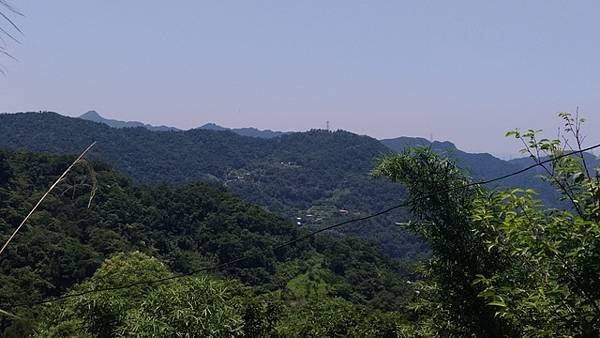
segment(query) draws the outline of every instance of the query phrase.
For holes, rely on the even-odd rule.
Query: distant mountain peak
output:
[[[155,126],[136,121],[123,121],[105,118],[96,111],[95,110],[91,110],[78,117],[82,119],[104,124],[114,128],[131,128],[142,127],[154,131],[180,131],[177,128],[165,126]],[[209,122],[196,129],[219,131],[230,131],[239,135],[244,136],[268,139],[277,137],[291,133],[289,132],[284,132],[268,130],[262,130],[255,128],[227,128],[211,122]]]
[[[93,119],[103,119],[103,117],[98,113],[94,110],[91,110],[81,115],[79,118],[84,119],[90,120]]]
[[[108,125],[109,126],[115,128],[135,128],[140,127],[145,128],[149,130],[156,131],[178,131],[179,129],[173,127],[163,126],[154,126],[140,122],[136,121],[123,121],[105,118],[101,116],[96,110],[91,110],[78,117],[81,119],[87,120]]]
[[[267,139],[274,138],[291,133],[289,132],[273,131],[268,129],[264,130],[257,129],[252,127],[242,128],[226,128],[211,122],[209,122],[199,127],[198,129],[220,131],[230,131],[239,135],[244,136],[260,138]]]
[[[209,122],[199,127],[198,129],[211,130],[224,131],[229,129],[216,124],[211,122]]]

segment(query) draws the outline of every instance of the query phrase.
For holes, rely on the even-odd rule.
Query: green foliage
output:
[[[109,163],[139,183],[182,183],[200,181],[223,186],[247,200],[290,219],[302,218],[301,225],[308,227],[319,226],[382,210],[405,198],[405,192],[389,182],[371,179],[368,174],[377,158],[415,143],[430,144],[426,140],[410,138],[401,142],[378,141],[372,138],[341,131],[312,130],[304,133],[294,133],[271,139],[244,137],[228,131],[201,130],[152,132],[143,128],[112,128],[99,123],[61,116],[53,113],[0,114],[0,147],[57,153],[79,153],[82,147],[94,141],[99,141],[90,156]],[[409,260],[418,260],[428,256],[429,250],[425,243],[413,234],[399,227],[389,227],[396,222],[407,222],[411,215],[401,209],[359,225],[345,227],[336,231],[358,235],[378,243],[389,256]],[[503,161],[488,154],[470,154],[462,152],[448,142],[434,142],[430,145],[434,151],[456,159],[459,166],[469,171],[474,178],[490,178],[520,169],[523,165],[519,160]],[[559,206],[552,187],[528,173],[506,181],[502,186],[508,188],[519,187],[536,189],[544,200]],[[339,213],[340,209],[347,210],[349,214]]]
[[[491,253],[503,257],[512,263],[506,269],[497,273],[481,276],[474,282],[486,288],[479,294],[496,309],[497,315],[511,321],[515,326],[522,327],[524,335],[532,337],[579,336],[595,336],[600,334],[600,234],[599,184],[598,170],[587,166],[584,156],[563,157],[544,167],[547,174],[546,179],[554,184],[562,194],[564,199],[572,203],[569,210],[546,210],[533,191],[515,190],[499,193],[478,201],[472,217],[477,223],[477,233],[483,239]],[[565,125],[564,132],[573,139],[536,139],[539,132],[531,130],[527,132],[511,131],[509,135],[521,140],[525,146],[524,150],[538,163],[546,156],[559,157],[571,143],[581,147],[580,127],[583,120],[561,112]]]
[[[117,129],[101,124],[51,113],[0,114],[0,148],[19,149],[57,153],[79,153],[81,145],[99,141],[90,158],[106,161],[137,182],[146,184],[204,182],[225,187],[248,201],[291,219],[301,217],[303,226],[319,226],[358,215],[362,215],[385,208],[392,201],[402,199],[403,193],[387,182],[373,180],[367,175],[376,158],[391,151],[375,139],[342,131],[313,130],[305,133],[295,133],[272,139],[263,139],[241,136],[232,132],[195,129],[187,131],[154,132],[141,128],[129,128]],[[375,221],[364,227],[348,227],[348,231],[382,243],[385,251],[393,257],[418,258],[426,254],[427,248],[415,236],[397,228],[388,235],[382,235],[382,231],[395,221],[406,219],[407,213],[399,212]],[[312,208],[328,211],[308,218]],[[340,214],[339,209],[349,210],[349,215]]]
[[[305,301],[322,299],[332,294],[332,288],[334,284],[342,282],[340,277],[335,275],[330,271],[322,268],[320,264],[316,264],[316,265],[308,267],[306,272],[295,277],[288,282],[286,286],[296,297]]]
[[[255,312],[262,302],[254,299],[254,294],[238,283],[206,276],[189,278],[159,285],[146,284],[116,291],[93,293],[81,297],[66,299],[63,304],[54,304],[46,308],[42,323],[42,328],[37,335],[41,337],[78,337],[82,336],[101,337],[238,337],[245,336],[245,330],[264,333],[264,324],[257,320],[245,322],[250,317],[246,312]],[[119,254],[107,260],[91,278],[70,292],[78,293],[99,288],[112,287],[143,280],[169,277],[171,273],[164,264],[155,259],[138,252],[127,254]],[[252,310],[247,304],[252,304]]]
[[[284,219],[245,202],[221,189],[197,183],[175,186],[137,186],[101,163],[92,163],[98,184],[92,206],[88,208],[90,193],[89,170],[77,166],[46,200],[0,258],[0,308],[34,321],[39,313],[26,308],[14,308],[11,304],[33,302],[63,294],[92,276],[103,260],[119,252],[139,251],[158,258],[168,266],[168,270],[139,270],[139,276],[157,277],[167,274],[169,270],[185,273],[237,258],[243,255],[252,255],[250,259],[222,269],[219,273],[237,279],[261,293],[285,289],[289,281],[307,272],[306,266],[289,270],[294,273],[282,275],[277,272],[289,262],[319,261],[321,273],[326,277],[328,296],[335,295],[372,308],[399,309],[406,301],[405,268],[394,263],[373,244],[353,238],[325,235],[274,251],[272,246],[302,235],[303,231]],[[9,180],[0,189],[6,193],[7,198],[0,200],[0,240],[5,240],[39,197],[73,159],[64,157],[39,154],[2,152],[11,174]],[[92,294],[82,299],[80,319],[66,320],[52,328],[58,332],[68,331],[82,320],[108,330],[115,329],[105,323],[123,321],[123,311],[113,313],[112,309],[126,309],[139,304],[120,304],[121,296],[117,292]],[[17,330],[16,321],[0,316],[0,330]],[[86,319],[83,309],[89,305],[92,313],[105,313],[97,322]],[[267,311],[267,305],[255,305],[255,312]],[[129,281],[108,279],[106,286]],[[262,322],[264,316],[255,315],[256,320]],[[252,311],[242,315],[252,319]],[[78,289],[92,286],[84,283]],[[96,274],[111,269],[110,265]],[[94,286],[102,281],[96,277]]]
[[[128,315],[124,326],[120,335],[126,337],[166,337],[170,336],[205,337],[238,337],[243,335],[243,311],[241,301],[234,299],[241,296],[235,294],[241,285],[203,278],[194,278],[161,286],[146,296],[140,307]]]
[[[369,311],[365,308],[338,298],[332,298],[325,295],[301,305],[289,305],[278,299],[277,293],[259,295],[236,281],[204,275],[175,280],[158,285],[144,285],[127,289],[86,295],[79,298],[68,298],[62,302],[45,306],[40,325],[35,337],[258,337],[408,337],[409,328],[401,314],[394,312]],[[69,293],[76,293],[99,287],[116,286],[120,282],[134,282],[143,278],[171,275],[166,266],[157,260],[138,252],[118,254],[105,261],[92,278],[72,289]]]
[[[320,301],[311,303],[296,310],[291,310],[288,316],[278,328],[279,333],[283,336],[288,337],[347,337],[351,334],[362,319],[361,313],[351,303],[337,299],[321,299]]]
[[[409,148],[417,146],[429,148],[435,153],[444,158],[451,159],[456,165],[462,169],[474,180],[484,180],[502,176],[508,173],[522,169],[532,164],[530,157],[518,158],[506,161],[495,157],[487,153],[468,153],[457,149],[455,145],[449,142],[429,141],[424,139],[407,137],[400,137],[395,139],[384,140],[380,141],[396,152],[400,153]],[[554,207],[563,207],[559,200],[559,195],[551,185],[537,178],[539,171],[534,169],[516,176],[508,177],[502,180],[489,185],[488,188],[494,188],[509,189],[513,188],[534,189],[540,194],[540,198],[549,206]],[[598,163],[593,157],[588,154],[587,159],[592,161]]]
[[[317,301],[310,302],[301,307],[288,309],[287,314],[283,316],[277,328],[278,334],[284,337],[314,337],[318,338],[341,337],[356,337],[381,338],[412,337],[410,329],[405,320],[400,314],[392,312],[369,312],[362,308],[340,299],[334,298],[322,298]]]
[[[8,162],[8,155],[4,152],[0,152],[0,186],[4,185],[7,183],[11,176],[10,166]]]
[[[404,183],[413,198],[412,210],[419,220],[407,225],[428,239],[434,256],[422,269],[422,279],[415,286],[418,295],[411,307],[418,321],[413,327],[414,336],[447,336],[584,337],[597,337],[600,332],[600,170],[591,166],[586,155],[561,157],[566,151],[581,150],[583,141],[581,126],[584,120],[566,113],[560,113],[565,125],[558,139],[539,138],[540,130],[512,131],[506,134],[522,141],[524,151],[540,168],[545,180],[555,186],[565,203],[565,209],[545,208],[535,191],[528,189],[486,192],[478,188],[457,188],[469,182],[452,163],[435,155],[428,149],[413,149],[395,157],[382,160],[373,173]],[[542,163],[547,159],[552,159],[551,164]]]
[[[478,187],[461,188],[470,182],[465,175],[452,161],[443,158],[427,148],[413,148],[399,155],[382,159],[372,173],[376,176],[384,176],[393,181],[402,183],[408,191],[412,199],[411,210],[417,219],[407,225],[410,229],[417,232],[427,240],[432,250],[432,258],[427,262],[426,275],[430,277],[429,284],[424,286],[428,290],[429,302],[420,305],[430,307],[427,316],[432,316],[437,330],[447,335],[460,336],[471,334],[489,337],[506,335],[507,330],[502,320],[495,317],[494,312],[478,295],[479,291],[470,283],[479,275],[497,269],[505,264],[494,255],[488,254],[482,241],[475,236],[473,224],[470,218],[474,200],[482,194]]]
[[[141,285],[130,288],[106,292],[92,293],[67,300],[65,306],[60,305],[51,307],[46,310],[46,316],[54,328],[49,330],[62,332],[76,322],[82,322],[85,328],[84,332],[90,332],[93,336],[102,337],[110,337],[115,335],[117,328],[123,325],[128,311],[140,305],[143,298],[150,289],[152,285]],[[156,259],[147,256],[139,252],[134,252],[130,254],[118,254],[104,262],[98,270],[89,280],[74,288],[70,293],[80,293],[102,288],[108,288],[126,285],[142,280],[151,280],[159,278],[169,277],[171,273],[167,267]]]

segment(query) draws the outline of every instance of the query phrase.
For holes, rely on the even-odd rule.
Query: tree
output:
[[[0,151],[0,187],[3,186],[8,183],[9,178],[10,179],[11,175],[11,171],[10,166],[8,162],[8,157],[6,153],[2,151]]]
[[[590,168],[586,160],[590,155],[564,156],[566,151],[582,150],[583,137],[580,129],[584,120],[567,113],[560,113],[564,126],[557,139],[539,139],[539,131],[532,130],[522,133],[516,130],[507,133],[524,143],[524,150],[540,168],[543,178],[554,185],[562,195],[564,209],[546,209],[533,190],[514,189],[506,191],[488,191],[468,185],[469,181],[452,163],[423,148],[412,149],[400,155],[383,159],[374,170],[375,175],[384,176],[404,184],[413,198],[411,208],[418,220],[408,226],[428,239],[434,255],[423,269],[423,280],[418,282],[419,300],[412,306],[427,328],[431,328],[440,335],[513,336],[540,337],[597,337],[600,333],[600,169]],[[549,166],[543,162],[547,159],[552,160]]]
[[[560,157],[565,151],[580,150],[583,140],[580,127],[585,120],[567,113],[560,113],[565,128],[559,139],[538,139],[540,131],[530,130],[524,133],[515,130],[507,134],[522,141],[525,146],[523,150],[539,165],[544,158],[556,158],[549,166],[544,165],[545,179],[553,183],[562,194],[562,198],[571,205],[564,210],[546,209],[533,191],[516,189],[492,195],[477,202],[474,211],[473,218],[477,225],[477,234],[483,239],[490,253],[510,259],[511,265],[505,270],[498,273],[480,276],[475,282],[485,287],[481,294],[495,309],[499,316],[508,320],[515,326],[522,327],[526,336],[537,337],[571,336],[580,337],[591,337],[600,335],[600,246],[600,187],[599,168],[590,168],[584,155],[567,157]]]
[[[154,288],[151,284],[143,284],[135,287],[107,292],[90,293],[86,295],[66,300],[64,304],[58,303],[45,309],[44,329],[40,332],[39,337],[61,337],[70,332],[76,337],[84,333],[94,337],[114,337],[126,321],[128,312],[133,309],[139,307],[147,293]],[[158,260],[139,252],[134,252],[127,254],[118,254],[105,261],[102,265],[89,280],[74,288],[70,293],[79,293],[101,288],[106,288],[130,284],[142,280],[152,280],[171,276],[169,269]]]
[[[304,337],[327,338],[339,337],[362,338],[387,338],[414,337],[413,332],[408,325],[406,320],[401,314],[394,312],[368,311],[347,301],[337,298],[323,297],[318,300],[309,302],[299,307],[287,307],[287,313],[283,316],[278,325],[277,331],[280,337]]]
[[[427,287],[432,307],[428,315],[434,317],[432,323],[438,326],[437,330],[445,335],[462,336],[473,334],[477,336],[496,337],[507,336],[510,332],[503,320],[495,317],[493,309],[486,305],[485,301],[478,296],[479,290],[471,284],[478,275],[501,268],[505,262],[488,253],[482,241],[475,236],[471,214],[474,202],[483,193],[480,188],[473,186],[462,188],[470,182],[464,173],[451,161],[441,157],[427,148],[419,147],[410,149],[400,154],[382,159],[374,169],[373,175],[386,177],[395,182],[400,182],[408,191],[412,199],[411,210],[417,220],[408,224],[409,229],[418,233],[428,241],[432,251],[432,257],[426,264],[424,272],[429,278]]]
[[[58,303],[45,308],[41,328],[38,333],[39,337],[171,337],[179,336],[192,337],[240,337],[269,336],[275,325],[278,309],[266,299],[256,297],[250,289],[235,281],[208,276],[199,276],[174,280],[168,283],[158,284],[147,283],[126,288],[102,292],[92,292],[85,295],[67,299],[64,304]],[[92,278],[72,290],[71,294],[131,284],[140,281],[149,281],[173,276],[168,268],[157,259],[138,252],[118,254],[105,261]]]

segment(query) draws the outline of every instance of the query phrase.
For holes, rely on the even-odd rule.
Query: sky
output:
[[[0,76],[0,112],[49,110],[74,117],[93,109],[109,119],[134,120],[186,129],[212,122],[229,127],[254,127],[277,130],[305,130],[324,127],[329,120],[332,129],[342,129],[379,138],[414,136],[454,142],[461,149],[473,152],[490,152],[505,157],[518,153],[519,144],[503,136],[508,129],[544,129],[553,137],[560,123],[556,113],[578,109],[589,121],[586,127],[589,143],[600,142],[600,34],[600,1],[507,0],[499,1],[372,1],[336,0],[211,1],[189,0],[168,1],[146,0],[12,0],[25,17],[14,17],[24,34],[18,36],[20,43],[6,42],[15,60],[0,57],[6,76]]]

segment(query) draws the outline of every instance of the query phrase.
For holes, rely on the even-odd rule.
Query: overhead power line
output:
[[[522,169],[495,178],[473,182],[455,187],[438,191],[427,195],[392,206],[384,210],[362,217],[352,219],[321,228],[280,244],[272,247],[272,250],[278,250],[315,236],[320,233],[346,225],[371,219],[390,212],[397,209],[408,206],[415,201],[427,199],[441,193],[447,193],[479,185],[484,185],[506,179],[526,172],[536,167],[541,166],[547,163],[556,161],[562,158],[589,151],[600,147],[600,143],[586,148],[566,153],[543,160]],[[191,276],[203,272],[207,272],[217,270],[243,261],[254,257],[260,253],[256,252],[229,261],[186,273],[158,279],[138,281],[118,286],[93,289],[76,293],[67,294],[62,296],[42,301],[16,304],[9,305],[12,307],[31,306],[58,302],[67,299],[79,297],[90,294],[101,292],[115,291],[143,285],[149,285],[162,283]]]

